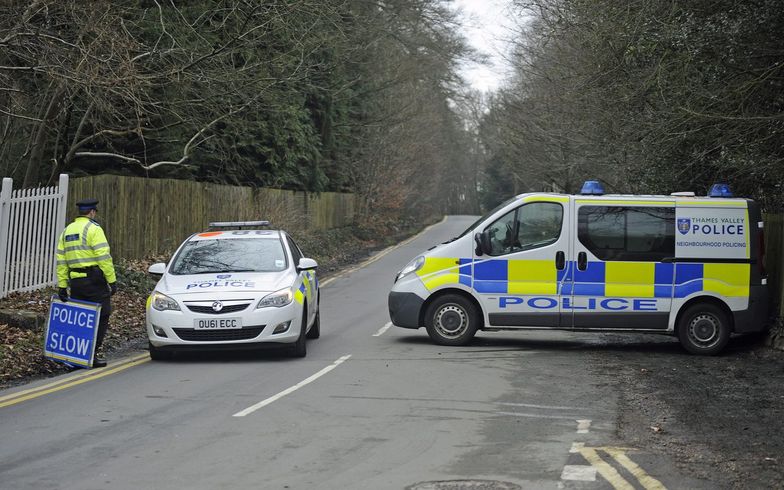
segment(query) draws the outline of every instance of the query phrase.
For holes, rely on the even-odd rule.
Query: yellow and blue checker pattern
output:
[[[574,271],[574,281],[568,279],[562,286],[561,294],[580,296],[624,297],[647,298],[684,298],[699,292],[709,292],[728,297],[749,297],[750,265],[741,263],[676,263],[630,262],[589,262],[586,271],[577,270],[573,261],[568,267]]]
[[[467,258],[426,258],[425,264],[417,273],[428,290],[459,283],[485,294],[544,295],[565,295],[607,297],[661,298],[684,298],[698,292],[708,292],[727,297],[749,297],[750,265],[743,263],[665,263],[643,262],[589,262],[585,271],[577,271],[576,262],[570,261],[563,270],[556,270],[554,260],[487,260],[474,262]]]
[[[566,274],[566,270],[557,271],[553,260],[488,260],[481,262],[475,262],[473,269],[473,289],[480,293],[514,294],[521,295],[558,295],[558,285]]]
[[[568,267],[574,271],[574,279],[569,278],[562,286],[561,294],[580,296],[654,298],[669,298],[673,296],[674,263],[628,262],[589,262],[585,271],[577,270],[575,262],[571,262]]]
[[[472,259],[458,258],[432,257],[427,257],[424,264],[417,272],[417,274],[423,282],[426,288],[431,291],[445,285],[460,284],[471,287],[472,277],[471,267]]]
[[[311,298],[313,295],[313,290],[318,288],[318,281],[316,275],[308,271],[303,277],[303,281],[300,285],[298,289],[294,293],[294,297],[295,301],[299,304],[303,304],[305,298]]]

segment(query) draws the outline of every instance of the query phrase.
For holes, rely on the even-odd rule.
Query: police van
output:
[[[532,193],[516,196],[477,221],[461,235],[417,257],[398,273],[388,299],[390,317],[396,326],[416,329],[423,325],[434,342],[443,345],[467,345],[478,330],[557,329],[659,333],[677,336],[685,349],[694,354],[713,355],[723,350],[732,333],[749,333],[764,330],[767,317],[767,294],[762,216],[759,205],[752,200],[733,198],[727,184],[714,184],[708,196],[698,197],[692,192],[681,192],[668,196],[606,195],[599,181],[587,181],[579,195]]]

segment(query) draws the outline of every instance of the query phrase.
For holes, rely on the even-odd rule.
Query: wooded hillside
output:
[[[364,216],[421,217],[448,210],[461,211],[473,191],[462,176],[470,164],[462,122],[450,105],[450,95],[459,88],[455,65],[467,50],[456,31],[453,10],[438,0],[196,0],[185,2],[166,0],[11,0],[0,4],[0,175],[14,177],[25,187],[52,182],[61,171],[75,176],[108,173],[312,191],[352,191],[363,197]]]

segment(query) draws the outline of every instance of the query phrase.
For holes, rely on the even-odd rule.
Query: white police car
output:
[[[315,260],[305,257],[291,237],[282,231],[266,229],[268,221],[211,223],[209,231],[192,235],[178,249],[169,264],[158,263],[151,266],[148,272],[162,276],[147,302],[146,317],[150,357],[155,360],[169,359],[175,351],[221,348],[235,349],[278,345],[289,349],[292,355],[303,358],[306,354],[306,337],[313,339],[320,337],[319,291]]]

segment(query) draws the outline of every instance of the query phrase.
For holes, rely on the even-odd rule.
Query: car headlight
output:
[[[282,307],[288,305],[293,299],[293,294],[291,288],[286,288],[281,290],[271,293],[266,296],[259,301],[257,308],[272,307]]]
[[[156,310],[160,311],[173,310],[180,311],[180,308],[177,302],[173,299],[155,290],[152,295],[151,306]]]
[[[409,274],[417,271],[422,268],[425,262],[425,258],[422,256],[418,256],[402,269],[396,276],[395,281]]]

